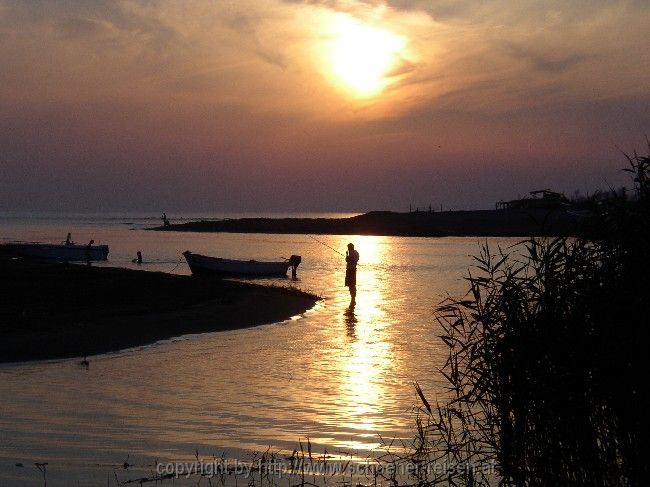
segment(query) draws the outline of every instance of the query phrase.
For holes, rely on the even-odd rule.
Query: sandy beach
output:
[[[0,291],[4,303],[0,310],[0,329],[3,339],[0,343],[0,362],[9,362],[80,357],[149,344],[176,336],[241,328],[282,321],[312,308],[318,298],[298,290],[215,279],[200,279],[163,273],[67,264],[37,263],[0,259]]]

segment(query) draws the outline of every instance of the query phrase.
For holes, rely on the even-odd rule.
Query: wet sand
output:
[[[11,362],[88,356],[152,343],[179,335],[235,329],[282,321],[312,308],[318,298],[296,290],[216,279],[195,278],[162,273],[68,264],[37,263],[0,259],[0,292],[2,299],[0,306],[0,362]]]

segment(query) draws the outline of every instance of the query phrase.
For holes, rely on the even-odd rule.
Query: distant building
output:
[[[530,191],[530,197],[508,201],[500,201],[496,203],[496,210],[521,209],[527,210],[538,209],[544,209],[548,210],[557,209],[565,209],[570,206],[569,202],[565,196],[561,193],[555,192],[548,189]]]

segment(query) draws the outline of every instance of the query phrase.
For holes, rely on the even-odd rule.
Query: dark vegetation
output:
[[[417,386],[423,404],[418,413],[418,435],[407,460],[423,467],[415,476],[417,484],[533,486],[597,485],[642,485],[647,482],[649,468],[643,450],[647,406],[646,345],[642,328],[648,325],[648,293],[650,289],[650,157],[636,154],[627,157],[635,186],[635,196],[611,197],[595,205],[595,217],[578,238],[532,238],[511,249],[482,248],[476,259],[478,268],[467,277],[470,291],[463,299],[450,298],[439,305],[436,314],[449,355],[442,371],[449,385],[449,397],[435,403]],[[438,463],[465,466],[452,470],[425,469]],[[485,465],[494,464],[497,475],[486,473]]]

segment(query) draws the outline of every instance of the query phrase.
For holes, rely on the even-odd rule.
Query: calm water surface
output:
[[[65,218],[26,218],[23,214],[0,217],[0,240],[62,241],[69,231],[75,240],[110,244],[109,261],[104,265],[189,274],[180,252],[187,250],[225,257],[271,259],[296,253],[303,256],[298,282],[277,279],[264,282],[294,286],[317,293],[324,298],[313,310],[284,322],[243,330],[186,336],[144,347],[92,357],[87,371],[72,360],[0,365],[0,485],[33,485],[40,480],[33,462],[48,462],[48,485],[106,485],[125,460],[146,473],[154,461],[192,460],[197,450],[201,456],[250,460],[251,452],[272,448],[290,454],[301,439],[309,438],[315,449],[365,457],[380,445],[380,437],[410,439],[413,431],[413,407],[417,402],[412,382],[417,380],[430,398],[444,397],[444,384],[438,370],[446,356],[432,318],[432,308],[447,294],[461,294],[467,289],[462,279],[480,242],[475,238],[412,238],[353,236],[316,236],[318,240],[343,252],[348,241],[353,241],[360,254],[357,307],[348,311],[349,294],[344,286],[344,263],[341,256],[307,236],[151,232],[143,229],[154,221],[142,217],[117,215]],[[130,263],[139,249],[146,260],[142,267]]]

